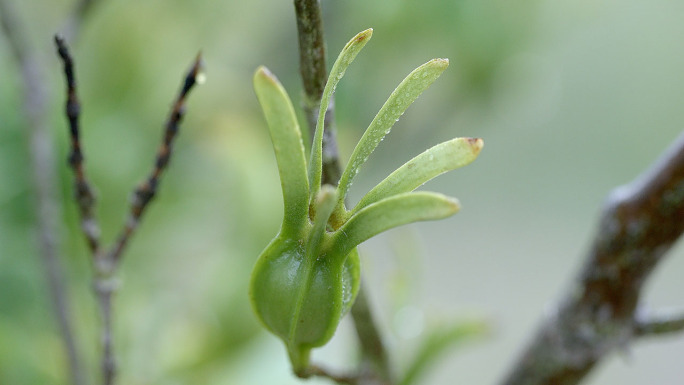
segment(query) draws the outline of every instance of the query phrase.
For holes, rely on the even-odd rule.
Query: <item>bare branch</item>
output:
[[[60,214],[59,200],[56,194],[58,190],[53,168],[54,154],[50,136],[47,114],[48,110],[46,98],[47,92],[40,60],[25,38],[25,26],[21,25],[10,3],[0,0],[0,26],[6,37],[14,57],[20,70],[24,94],[23,111],[26,121],[26,134],[28,138],[32,182],[36,200],[39,249],[45,271],[46,279],[53,308],[63,342],[69,368],[70,382],[75,385],[84,385],[85,381],[82,371],[71,316],[71,307],[65,288],[61,264],[58,252],[58,244],[57,225]]]
[[[649,311],[638,310],[635,316],[634,325],[634,334],[638,337],[643,337],[667,335],[684,331],[684,309],[679,308],[677,309],[663,309],[655,312]]]
[[[185,101],[188,94],[197,82],[202,70],[202,64],[201,55],[198,54],[196,59],[186,76],[184,82],[166,123],[163,139],[158,151],[154,167],[148,178],[134,191],[131,204],[131,209],[129,217],[117,241],[110,254],[110,258],[113,263],[117,264],[121,256],[123,250],[138,224],[145,209],[156,193],[160,179],[168,164],[172,153],[172,146],[179,129],[179,125],[185,113]]]
[[[682,134],[668,151],[643,175],[628,185],[615,189],[608,199],[594,242],[583,269],[557,307],[555,314],[545,320],[528,348],[510,374],[502,383],[507,385],[576,384],[607,354],[630,343],[633,337],[656,325],[650,322],[634,325],[636,312],[644,282],[684,229],[684,134]],[[675,324],[666,322],[671,328]]]
[[[186,77],[166,124],[162,142],[157,154],[155,165],[148,179],[135,190],[129,217],[117,241],[107,253],[103,251],[99,242],[100,230],[94,215],[95,198],[85,174],[83,164],[84,158],[80,144],[80,131],[79,124],[80,104],[78,100],[73,60],[62,37],[54,37],[58,53],[63,62],[67,89],[66,115],[69,121],[71,142],[71,153],[69,157],[69,164],[74,172],[76,191],[76,200],[81,214],[82,228],[88,242],[94,261],[95,276],[94,287],[102,321],[101,335],[102,355],[101,367],[104,385],[114,384],[117,371],[113,345],[112,320],[112,306],[113,296],[119,286],[115,274],[122,254],[129,239],[134,232],[145,209],[154,196],[161,176],[166,168],[171,157],[173,141],[177,135],[180,123],[184,115],[186,97],[197,81],[201,68],[201,58],[199,54]]]
[[[54,40],[60,57],[63,63],[67,90],[67,98],[65,110],[69,122],[71,142],[71,151],[68,162],[74,173],[74,184],[75,198],[79,208],[81,220],[81,228],[86,238],[89,248],[93,254],[98,253],[99,249],[100,228],[97,220],[94,215],[94,210],[96,199],[91,186],[86,177],[83,165],[84,158],[80,143],[80,130],[79,126],[80,104],[77,96],[76,81],[73,61],[65,42],[60,36],[55,36]]]

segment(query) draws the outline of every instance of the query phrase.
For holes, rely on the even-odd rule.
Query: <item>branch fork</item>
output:
[[[63,63],[67,92],[65,111],[69,123],[71,143],[71,151],[68,157],[68,163],[74,174],[75,199],[79,209],[81,220],[81,228],[91,253],[93,262],[94,278],[93,286],[99,306],[102,320],[101,340],[103,353],[101,365],[104,385],[113,385],[117,372],[115,358],[113,353],[112,330],[112,297],[120,285],[116,274],[122,255],[129,240],[134,233],[146,208],[154,197],[161,178],[168,165],[172,152],[172,147],[179,130],[179,125],[184,115],[186,97],[198,81],[202,68],[202,56],[198,55],[184,79],[181,89],[174,103],[166,123],[162,142],[158,150],[154,166],[148,178],[137,187],[132,194],[130,211],[118,238],[110,248],[106,249],[100,243],[100,227],[95,214],[96,197],[84,170],[84,156],[81,148],[79,120],[81,107],[77,95],[77,86],[73,60],[64,39],[59,36],[54,36],[58,54]]]

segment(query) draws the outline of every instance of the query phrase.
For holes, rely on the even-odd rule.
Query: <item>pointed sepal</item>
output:
[[[406,224],[421,221],[441,219],[453,215],[461,208],[457,200],[438,193],[420,191],[400,194],[379,201],[367,206],[348,219],[336,232],[332,241],[335,246],[336,254],[345,255],[353,248],[368,239],[382,232]]]
[[[378,201],[398,194],[412,191],[432,179],[441,174],[469,164],[476,159],[484,145],[483,140],[478,138],[457,138],[439,144],[429,149],[407,162],[382,181],[363,197],[350,213],[352,215],[367,206]]]
[[[304,223],[308,214],[309,189],[304,148],[301,133],[291,100],[279,81],[267,68],[262,66],[257,69],[253,79],[255,92],[260,103],[267,121],[276,158],[281,182],[284,204],[283,231],[297,231]]]
[[[338,204],[342,203],[352,180],[358,171],[385,136],[389,133],[394,124],[406,110],[446,69],[449,63],[448,59],[434,59],[415,69],[403,80],[391,94],[373,120],[356,146],[340,179]]]

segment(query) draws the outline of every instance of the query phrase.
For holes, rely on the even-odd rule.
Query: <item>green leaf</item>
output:
[[[305,153],[300,130],[291,100],[277,78],[266,68],[262,66],[257,69],[253,79],[255,91],[264,113],[267,121],[276,158],[280,177],[284,203],[283,231],[296,231],[303,225],[308,215],[309,192]]]
[[[467,138],[456,138],[437,145],[427,150],[409,161],[396,170],[365,195],[351,212],[352,215],[370,204],[394,195],[411,191],[437,176],[448,171],[467,165],[477,158],[483,146],[483,139]]]
[[[490,327],[483,321],[470,321],[440,328],[431,328],[428,336],[425,340],[410,364],[399,384],[400,385],[410,385],[415,384],[422,374],[444,354],[448,349],[459,345],[471,338],[479,337],[487,333]]]
[[[434,59],[417,68],[406,77],[391,94],[388,99],[373,120],[356,146],[346,167],[341,177],[338,189],[339,193],[338,206],[342,204],[353,178],[357,174],[360,167],[364,163],[380,142],[390,131],[394,124],[406,110],[442,73],[448,67],[449,59]]]
[[[309,166],[309,182],[311,187],[310,200],[315,197],[320,187],[322,167],[322,139],[323,135],[325,114],[327,110],[333,94],[338,83],[343,76],[346,70],[371,37],[373,30],[371,28],[359,33],[349,41],[341,51],[332,68],[322,96],[318,120],[312,143],[311,160]]]
[[[453,215],[459,210],[460,206],[457,200],[437,193],[420,191],[400,194],[379,201],[366,207],[350,217],[348,221],[337,230],[332,244],[339,250],[335,253],[345,255],[354,247],[378,234],[389,229],[413,222],[440,219]]]

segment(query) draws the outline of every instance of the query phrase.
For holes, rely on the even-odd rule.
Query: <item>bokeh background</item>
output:
[[[448,351],[419,383],[428,384],[494,384],[504,376],[537,324],[578,270],[595,228],[602,201],[613,187],[628,182],[644,170],[680,132],[684,122],[684,3],[666,0],[488,0],[379,0],[323,1],[329,64],[349,37],[370,26],[375,35],[339,85],[336,102],[341,152],[345,158],[389,93],[410,70],[434,57],[449,57],[452,66],[404,115],[358,176],[350,195],[357,200],[384,176],[422,150],[456,136],[484,137],[486,145],[477,162],[432,181],[425,188],[460,198],[463,212],[444,221],[403,226],[361,245],[364,279],[397,368],[401,368],[431,328],[482,318],[492,325],[491,333]],[[282,214],[277,170],[265,124],[251,87],[251,75],[263,63],[279,76],[298,106],[301,99],[295,19],[291,1],[107,0],[94,10],[72,47],[80,86],[86,167],[100,199],[98,209],[104,240],[110,243],[123,223],[130,191],[150,170],[166,114],[185,70],[200,49],[206,61],[207,82],[193,93],[168,174],[129,247],[120,274],[122,285],[116,300],[115,332],[121,384],[296,384],[280,342],[260,328],[247,300],[247,281],[256,256],[278,229]],[[0,41],[0,384],[66,384],[66,368],[36,244],[36,224],[19,75],[4,38]],[[63,81],[50,36],[62,29],[73,2],[25,0],[14,4],[48,72],[45,81],[50,92],[52,133],[62,200],[61,253],[81,353],[95,379],[98,358],[97,313],[91,290],[90,263],[72,199],[71,176],[64,162],[68,149],[66,121],[62,114]],[[608,358],[585,384],[672,384],[681,382],[684,337],[643,340]],[[659,308],[683,303],[684,248],[678,246],[648,282],[644,303]],[[351,367],[357,354],[353,330],[347,319],[330,345],[315,352],[314,358],[333,367]]]

